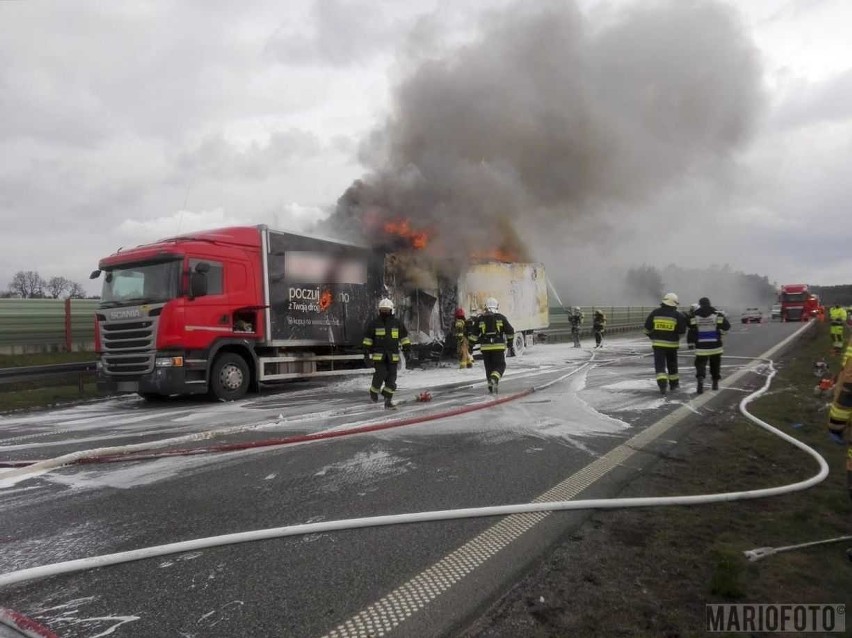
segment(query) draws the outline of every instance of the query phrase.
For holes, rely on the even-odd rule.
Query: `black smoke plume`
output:
[[[758,58],[733,8],[711,0],[644,1],[621,10],[598,10],[584,17],[572,2],[554,1],[520,2],[483,20],[477,38],[439,58],[423,60],[395,88],[392,113],[362,146],[361,159],[370,170],[341,196],[327,226],[330,231],[379,246],[402,241],[383,232],[385,223],[407,219],[410,228],[428,235],[427,253],[454,263],[466,261],[471,254],[501,250],[539,261],[547,258],[552,275],[571,247],[595,245],[604,250],[617,250],[602,239],[618,226],[643,223],[633,217],[681,179],[714,174],[749,137],[762,104]],[[677,223],[690,223],[687,210]]]

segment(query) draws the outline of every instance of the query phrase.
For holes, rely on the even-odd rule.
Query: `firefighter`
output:
[[[731,324],[723,312],[715,309],[707,297],[699,299],[698,307],[691,316],[688,326],[687,341],[689,348],[695,350],[695,364],[697,385],[696,394],[703,394],[707,364],[709,363],[712,386],[712,390],[718,390],[718,386],[721,375],[721,358],[723,353],[722,336],[731,328]]]
[[[841,368],[836,380],[833,401],[829,410],[828,428],[831,436],[841,443],[845,441],[847,449],[846,467],[847,487],[850,498],[852,498],[852,337],[846,345],[842,358]]]
[[[470,351],[470,344],[468,339],[469,323],[466,319],[464,309],[460,307],[455,310],[454,315],[453,332],[456,338],[456,352],[458,359],[460,369],[471,368],[473,364],[473,357]]]
[[[507,344],[512,342],[514,335],[514,330],[506,317],[498,312],[499,307],[496,298],[490,297],[485,301],[485,312],[473,320],[469,335],[470,343],[479,343],[484,365],[489,393],[497,394],[499,383],[506,369],[505,358]]]
[[[366,324],[364,331],[363,345],[366,350],[365,358],[372,363],[374,371],[369,393],[372,402],[378,402],[380,393],[384,398],[384,408],[394,409],[393,395],[397,387],[396,383],[401,349],[408,355],[411,343],[404,323],[394,316],[394,304],[389,298],[382,298],[378,304],[378,316]]]
[[[569,321],[573,343],[573,347],[577,348],[581,348],[580,339],[580,327],[583,323],[584,319],[584,315],[582,312],[580,307],[574,305],[569,316]]]
[[[607,320],[605,313],[599,309],[595,309],[593,313],[593,331],[596,344],[594,348],[598,348],[602,347],[602,340],[605,329],[606,328]]]
[[[829,309],[830,331],[834,351],[839,354],[843,347],[844,331],[847,318],[847,312],[843,307],[836,303]]]
[[[699,303],[691,303],[689,311],[685,315],[687,326],[689,326],[692,318],[694,317],[697,310],[699,309],[700,305]]]
[[[657,383],[661,393],[665,395],[668,389],[677,390],[679,386],[678,364],[677,355],[680,338],[686,331],[686,321],[683,314],[676,310],[679,302],[676,293],[671,292],[664,295],[659,307],[651,312],[646,319],[644,327],[645,334],[651,339]]]

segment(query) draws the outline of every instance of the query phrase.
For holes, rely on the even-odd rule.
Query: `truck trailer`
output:
[[[385,268],[385,282],[398,313],[408,329],[417,356],[421,358],[437,357],[455,349],[455,341],[451,329],[455,308],[461,307],[469,319],[484,311],[486,298],[493,297],[497,299],[500,310],[509,320],[516,332],[514,342],[509,344],[512,354],[519,354],[534,342],[536,332],[549,327],[547,284],[544,266],[539,263],[481,261],[465,265],[461,270],[450,275],[427,265],[420,264],[408,254],[402,257],[392,254],[387,257]]]
[[[98,386],[109,392],[135,392],[150,400],[163,395],[208,393],[221,400],[235,400],[265,381],[363,372],[361,345],[364,323],[375,311],[375,304],[380,295],[381,263],[369,248],[313,237],[269,230],[266,226],[226,228],[188,234],[117,252],[101,260],[92,278],[104,275],[102,298],[96,314],[96,337],[99,354]]]

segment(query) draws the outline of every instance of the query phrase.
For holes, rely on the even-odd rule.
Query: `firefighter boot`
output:
[[[377,403],[379,398],[379,394],[373,390],[371,389],[370,389],[369,393],[371,401],[374,403]]]
[[[661,395],[665,395],[667,391],[667,381],[665,380],[658,380],[657,382]]]
[[[712,390],[718,390],[719,388],[719,380],[718,378],[714,378],[713,380],[712,378]]]
[[[679,389],[679,380],[670,380],[669,385],[671,391],[675,391]]]
[[[397,409],[397,406],[393,401],[391,397],[385,397],[384,404],[384,408],[389,410],[393,410]]]
[[[703,378],[697,378],[697,381],[696,394],[702,394],[704,390],[703,382]]]

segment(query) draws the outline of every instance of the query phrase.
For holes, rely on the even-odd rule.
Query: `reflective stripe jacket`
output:
[[[397,363],[400,359],[400,347],[405,347],[411,344],[406,328],[403,323],[393,315],[385,316],[379,315],[365,326],[364,332],[363,345],[370,355],[372,361],[382,361],[386,356],[390,362]]]
[[[686,321],[684,317],[676,308],[661,304],[658,308],[652,311],[646,319],[644,327],[645,334],[649,336],[653,347],[678,348],[681,336],[686,332]]]
[[[841,369],[837,376],[833,401],[829,410],[829,429],[841,435],[846,434],[848,442],[852,443],[852,434],[847,430],[852,422],[852,338],[847,343],[843,358]],[[848,470],[852,472],[852,446],[848,452],[850,453]]]
[[[847,318],[847,314],[846,310],[842,307],[838,306],[834,306],[829,310],[829,314],[830,322],[832,326],[843,326],[845,323]]]
[[[697,355],[708,355],[723,354],[722,337],[731,327],[730,323],[726,316],[709,305],[708,307],[699,307],[690,318],[687,336],[687,343],[695,345]]]
[[[514,330],[506,317],[499,313],[486,312],[474,319],[469,339],[473,343],[479,343],[481,352],[507,350],[507,341],[511,342],[514,337]]]

